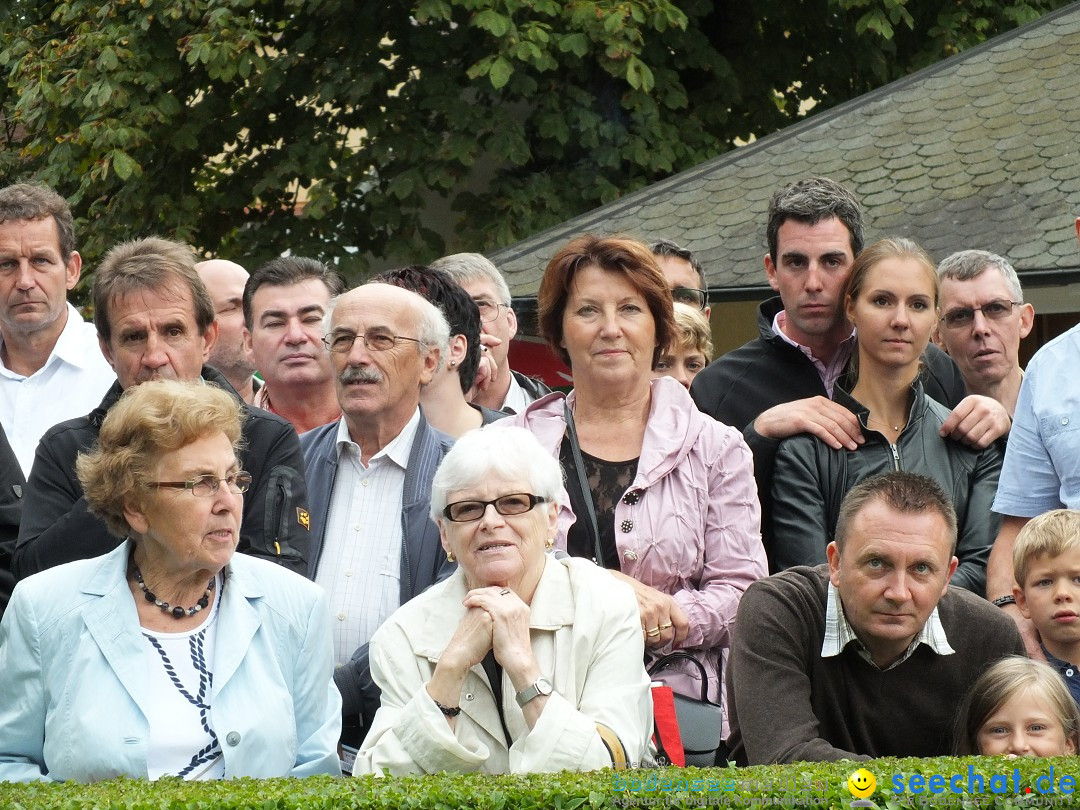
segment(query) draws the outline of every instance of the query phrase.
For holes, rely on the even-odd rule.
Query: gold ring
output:
[[[645,632],[648,637],[656,637],[660,635],[661,631],[659,627],[656,627]]]
[[[507,595],[511,593],[511,589],[505,589],[505,588],[500,591],[500,595]]]
[[[664,624],[659,625],[658,629],[662,631],[673,627],[672,623],[669,622]]]

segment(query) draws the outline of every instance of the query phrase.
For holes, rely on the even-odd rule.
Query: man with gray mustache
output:
[[[449,327],[439,309],[415,293],[389,284],[365,284],[333,299],[326,317],[324,342],[330,354],[341,419],[302,434],[311,509],[311,577],[327,591],[334,620],[336,682],[343,697],[343,746],[355,748],[379,705],[379,694],[368,669],[367,644],[374,631],[396,608],[450,573],[454,566],[442,552],[437,526],[428,517],[431,483],[435,469],[452,444],[452,438],[430,427],[419,406],[421,388],[430,381],[448,347]]]

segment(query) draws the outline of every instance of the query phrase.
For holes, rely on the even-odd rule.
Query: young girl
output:
[[[992,666],[978,678],[962,702],[956,725],[955,748],[958,755],[970,754],[1042,757],[1076,754],[1080,741],[1080,710],[1059,674],[1046,664],[1018,656],[1003,659]]]

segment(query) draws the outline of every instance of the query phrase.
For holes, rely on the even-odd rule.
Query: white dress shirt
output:
[[[400,574],[402,538],[402,502],[405,473],[420,417],[418,407],[412,418],[395,438],[363,465],[359,446],[351,439],[344,418],[340,419],[337,435],[338,467],[331,496],[323,547],[315,577],[315,582],[324,588],[329,598],[333,627],[335,662],[339,666],[349,661],[357,647],[368,642],[375,631],[400,605]]]
[[[59,422],[87,414],[97,407],[115,380],[115,375],[99,348],[96,329],[93,324],[83,321],[78,311],[69,303],[67,307],[67,322],[44,366],[28,377],[9,370],[0,359],[0,423],[25,475],[29,475],[39,440],[48,429]]]

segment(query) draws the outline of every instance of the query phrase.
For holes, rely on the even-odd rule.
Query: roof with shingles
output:
[[[728,298],[753,298],[765,284],[762,260],[766,247],[764,229],[768,202],[775,189],[812,173],[827,176],[853,189],[867,209],[867,242],[884,235],[906,235],[923,245],[937,261],[957,249],[982,248],[1007,256],[1030,286],[1075,281],[1080,265],[1073,223],[1080,210],[1080,1],[951,58],[547,230],[489,255],[504,273],[515,296],[534,296],[547,260],[572,237],[585,232],[634,235],[647,241],[667,237],[693,250],[706,269],[711,290]]]

